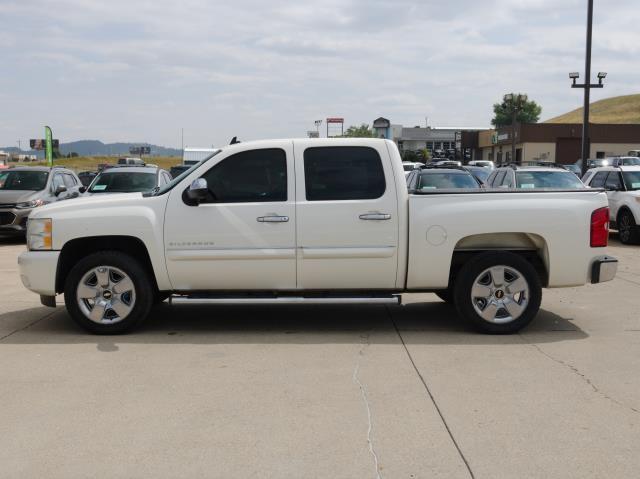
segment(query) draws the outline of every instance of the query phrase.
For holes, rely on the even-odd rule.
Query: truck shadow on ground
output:
[[[522,344],[526,342],[545,343],[586,339],[588,335],[568,319],[542,309],[531,325],[519,334],[498,336],[479,334],[471,330],[457,316],[453,307],[438,301],[398,306],[328,305],[226,306],[173,306],[166,303],[156,306],[147,320],[130,334],[111,336],[99,336],[88,334],[73,322],[64,308],[59,306],[56,311],[45,308],[35,308],[24,311],[0,314],[0,324],[19,315],[32,318],[37,315],[43,318],[37,322],[33,319],[17,326],[15,332],[5,337],[0,344],[78,344],[95,343],[100,351],[117,351],[122,344],[336,344],[361,343],[364,339],[372,344],[399,344],[400,340],[396,331],[396,325],[407,344]]]

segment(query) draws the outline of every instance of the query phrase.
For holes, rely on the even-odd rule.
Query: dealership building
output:
[[[448,127],[442,128],[428,127],[404,127],[403,125],[393,124],[387,119],[381,117],[373,121],[372,130],[375,137],[388,139],[394,141],[397,145],[401,153],[405,151],[417,151],[427,149],[432,156],[435,150],[444,150],[459,149],[460,145],[455,143],[460,141],[460,132],[476,129]]]
[[[581,156],[582,124],[536,123],[538,124],[516,124],[515,129],[516,151],[515,163],[542,161],[569,164],[575,163]],[[602,158],[612,156],[627,155],[630,150],[640,150],[640,124],[590,124],[590,158]],[[512,162],[511,156],[512,146],[512,127],[508,126],[494,130],[480,131],[477,135],[477,153],[475,157],[494,161],[499,164]]]

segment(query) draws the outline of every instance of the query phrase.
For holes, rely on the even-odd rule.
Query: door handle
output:
[[[286,216],[270,215],[268,216],[262,216],[257,218],[257,221],[263,223],[275,223],[288,222],[290,217]]]
[[[362,214],[358,217],[362,220],[387,220],[391,219],[391,215],[390,214],[378,213],[368,213],[366,214]]]

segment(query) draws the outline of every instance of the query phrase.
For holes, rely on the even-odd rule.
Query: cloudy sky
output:
[[[321,0],[314,2],[265,0],[0,0],[0,145],[11,146],[43,135],[43,124],[50,124],[60,140],[146,141],[171,147],[180,146],[180,130],[184,128],[186,146],[224,145],[234,134],[243,139],[304,136],[316,119],[343,115],[347,124],[369,123],[379,115],[405,125],[423,125],[427,116],[433,126],[488,126],[493,103],[507,91],[524,91],[543,106],[543,120],[581,105],[581,91],[569,89],[568,71],[583,71],[586,0]],[[594,99],[640,91],[640,8],[637,0],[596,0],[593,69],[609,72],[606,89],[593,92]]]

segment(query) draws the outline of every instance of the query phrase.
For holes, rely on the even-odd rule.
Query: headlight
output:
[[[27,225],[27,244],[29,250],[52,250],[52,220],[48,218],[37,219],[29,219]]]
[[[16,204],[16,208],[20,209],[24,209],[33,208],[44,205],[46,203],[41,199],[36,199],[38,200],[34,200],[26,202],[18,203]]]

